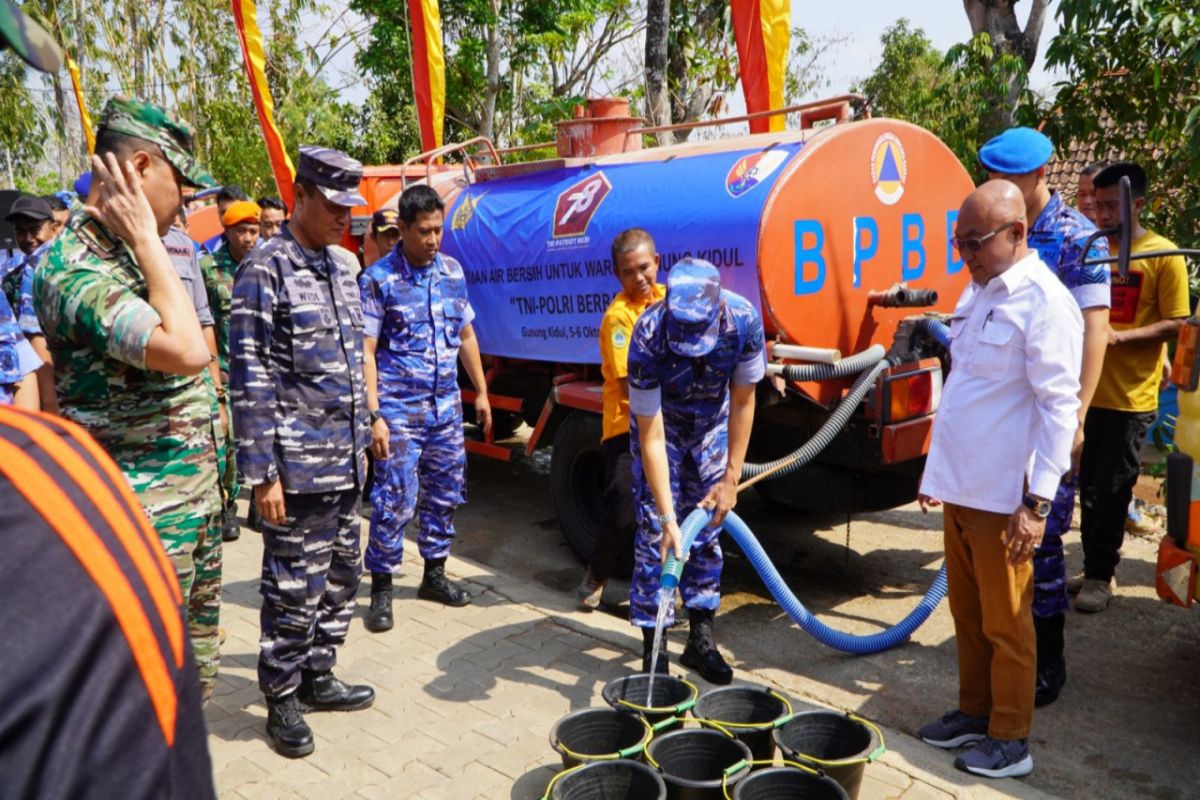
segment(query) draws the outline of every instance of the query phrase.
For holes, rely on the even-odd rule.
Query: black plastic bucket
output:
[[[561,755],[564,767],[568,769],[585,762],[631,757],[640,752],[653,734],[648,723],[635,714],[604,708],[590,708],[570,713],[556,722],[550,734],[550,746]]]
[[[732,794],[732,800],[848,800],[848,796],[842,786],[831,778],[791,767],[774,767],[753,773],[735,787]]]
[[[775,741],[786,758],[822,771],[841,785],[850,799],[857,798],[866,764],[880,757],[886,750],[879,729],[856,716],[828,711],[812,711],[798,714],[789,722],[774,731]]]
[[[763,687],[742,685],[722,688],[709,691],[700,696],[691,712],[695,717],[713,722],[728,730],[749,747],[755,761],[771,761],[776,750],[771,731],[792,718],[791,704],[786,698]]]
[[[653,739],[647,749],[648,760],[659,769],[666,784],[668,800],[724,800],[723,782],[731,788],[749,772],[750,750],[740,740],[719,731],[706,729],[688,729],[673,732]],[[738,768],[726,777],[726,769]]]
[[[642,763],[626,759],[607,761],[597,761],[559,774],[552,783],[548,796],[551,800],[665,800],[667,796],[667,787],[658,772]]]
[[[615,709],[634,712],[642,715],[652,724],[674,717],[682,716],[695,705],[698,693],[696,685],[677,677],[660,674],[655,676],[652,689],[653,697],[646,697],[650,688],[650,675],[641,673],[616,679],[606,684],[602,690],[603,699]]]

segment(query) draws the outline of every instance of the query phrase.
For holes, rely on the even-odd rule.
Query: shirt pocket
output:
[[[975,355],[967,369],[973,376],[1001,380],[1009,375],[1023,352],[1016,325],[1004,320],[989,320],[983,327],[977,339]]]
[[[319,373],[328,371],[336,366],[339,342],[336,333],[336,320],[333,310],[326,306],[306,305],[292,308],[292,351],[294,370],[299,373]]]
[[[433,324],[426,306],[397,307],[393,312],[397,323],[393,330],[388,331],[388,351],[399,354],[423,354],[432,347]]]
[[[464,298],[444,298],[443,303],[443,311],[445,322],[445,336],[447,344],[451,347],[458,348],[461,344],[461,337],[464,321],[467,302]]]

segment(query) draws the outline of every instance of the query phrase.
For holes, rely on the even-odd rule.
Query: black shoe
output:
[[[394,623],[392,611],[392,575],[388,573],[372,573],[372,580],[370,600],[370,605],[365,622],[366,629],[373,632],[382,632],[392,629]]]
[[[222,527],[222,539],[225,543],[239,540],[241,531],[236,515],[236,507],[232,502],[223,510]]]
[[[300,688],[296,695],[300,703],[310,711],[350,711],[364,709],[371,706],[375,698],[374,689],[365,685],[348,685],[336,678],[331,671],[320,673],[303,671]]]
[[[690,621],[690,633],[686,647],[680,659],[681,664],[698,671],[703,678],[710,683],[718,685],[727,685],[732,682],[733,672],[720,654],[713,637],[713,610],[689,609]]]
[[[424,576],[418,590],[418,598],[438,602],[448,606],[459,607],[467,605],[471,602],[470,596],[446,577],[444,569],[445,559],[430,559],[425,561],[425,567]]]
[[[642,674],[648,674],[651,670],[651,661],[655,628],[642,628],[643,643]],[[668,637],[664,629],[660,643],[659,654],[655,668],[656,674],[669,675]]]
[[[267,698],[268,716],[266,729],[268,737],[273,747],[280,755],[290,758],[299,758],[312,753],[315,747],[312,731],[304,719],[296,694],[293,693],[281,698]]]
[[[1064,659],[1060,658],[1046,666],[1038,665],[1035,695],[1035,707],[1041,707],[1051,704],[1056,701],[1062,688],[1066,682],[1066,668]]]

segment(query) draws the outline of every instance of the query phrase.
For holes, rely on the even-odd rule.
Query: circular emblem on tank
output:
[[[878,137],[871,148],[870,173],[876,197],[886,205],[893,205],[902,197],[907,177],[907,163],[904,149],[898,137],[890,131]]]

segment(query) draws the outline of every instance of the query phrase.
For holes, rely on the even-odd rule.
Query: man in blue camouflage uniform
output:
[[[47,245],[56,235],[54,210],[44,198],[26,195],[15,200],[6,219],[13,225],[16,240],[23,258],[10,263],[0,279],[0,288],[16,316],[21,332],[42,363],[37,372],[38,399],[42,410],[55,414],[59,413],[51,358],[45,337],[35,312],[32,293],[34,265]]]
[[[452,519],[457,506],[465,501],[465,451],[461,402],[457,379],[459,356],[476,389],[476,416],[485,431],[490,428],[490,408],[478,344],[472,324],[475,313],[468,300],[463,268],[456,260],[440,253],[445,204],[431,187],[420,185],[408,188],[400,198],[398,218],[399,242],[390,252],[367,268],[359,278],[365,322],[367,398],[372,417],[372,450],[376,459],[369,542],[364,562],[372,577],[371,604],[366,623],[368,630],[383,631],[392,628],[392,575],[399,572],[403,556],[405,526],[419,513],[418,547],[425,566],[418,597],[452,606],[469,604],[470,596],[446,578],[444,567],[455,532]]]
[[[41,366],[42,362],[22,333],[15,315],[4,296],[0,293],[0,405],[14,405],[35,410],[39,408],[37,387],[33,373]]]
[[[268,704],[267,734],[278,752],[290,758],[313,752],[313,736],[301,710],[356,710],[372,705],[375,693],[369,686],[349,686],[332,675],[337,646],[344,642],[360,577],[360,497],[366,474],[365,453],[369,439],[362,367],[362,313],[356,280],[357,264],[352,254],[336,246],[349,226],[351,208],[365,203],[357,191],[362,175],[362,164],[335,150],[304,145],[297,165],[294,217],[280,236],[254,249],[240,264],[234,283],[230,319],[231,389],[238,467],[262,516],[264,541],[259,682]]]
[[[979,151],[979,159],[992,179],[1003,178],[1017,185],[1024,195],[1029,223],[1027,242],[1073,294],[1084,318],[1084,345],[1080,384],[1079,424],[1072,452],[1073,471],[1064,476],[1053,500],[1042,543],[1034,552],[1034,589],[1033,610],[1038,652],[1035,704],[1041,706],[1054,702],[1066,680],[1064,649],[1065,613],[1068,607],[1067,584],[1062,537],[1071,528],[1075,499],[1075,474],[1083,441],[1083,424],[1102,369],[1107,341],[1111,298],[1110,273],[1107,265],[1085,265],[1083,261],[1108,257],[1107,241],[1101,236],[1085,251],[1088,238],[1097,228],[1079,211],[1066,205],[1059,193],[1048,190],[1045,165],[1053,154],[1053,144],[1044,134],[1030,128],[1012,128],[988,141]]]
[[[679,587],[689,613],[690,635],[680,663],[697,670],[709,683],[728,684],[733,676],[713,640],[713,619],[720,600],[721,553],[718,530],[727,512],[733,508],[753,419],[755,386],[765,373],[764,334],[761,317],[745,297],[721,290],[718,270],[708,262],[689,258],[675,264],[669,273],[666,300],[650,307],[636,322],[628,359],[628,373],[637,522],[634,575],[631,584],[631,620],[644,631],[643,671],[649,672],[662,566],[669,550],[681,558],[679,522],[698,506],[714,510],[712,524],[698,535],[685,563]],[[666,672],[665,636],[657,664]],[[668,611],[668,625],[673,619],[673,605]]]

